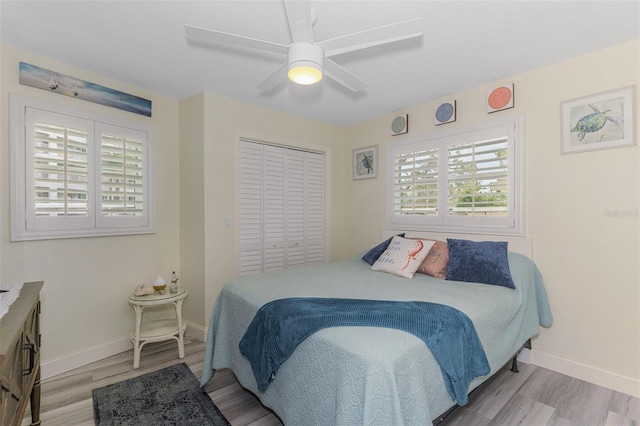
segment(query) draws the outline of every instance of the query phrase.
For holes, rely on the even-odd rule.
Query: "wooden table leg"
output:
[[[30,398],[31,418],[32,419],[31,426],[41,426],[40,415],[41,387],[41,374],[40,369],[38,366],[36,374],[33,388],[31,392]]]

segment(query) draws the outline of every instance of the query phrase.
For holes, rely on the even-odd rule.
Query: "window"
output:
[[[11,112],[12,240],[22,240],[150,233],[155,232],[154,198],[153,129],[142,125],[11,94]]]
[[[517,235],[524,235],[524,148],[525,122],[524,115],[497,120],[441,134],[435,137],[388,143],[388,167],[389,173],[388,192],[387,225],[389,229],[420,230],[428,231]]]

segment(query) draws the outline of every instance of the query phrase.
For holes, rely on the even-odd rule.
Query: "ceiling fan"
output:
[[[354,92],[360,91],[367,86],[364,82],[329,58],[341,54],[423,35],[422,18],[416,18],[382,26],[319,42],[314,41],[313,27],[317,20],[317,13],[307,0],[283,0],[293,43],[286,45],[189,25],[185,25],[185,30],[188,36],[210,42],[221,43],[279,53],[288,55],[288,60],[257,87],[262,90],[271,90],[287,77],[298,84],[307,85],[317,83],[325,75]]]

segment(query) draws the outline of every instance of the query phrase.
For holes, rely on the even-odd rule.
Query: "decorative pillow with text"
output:
[[[391,241],[388,247],[372,266],[372,270],[390,273],[399,276],[412,279],[416,271],[427,256],[435,241],[406,239],[398,236],[394,236]]]

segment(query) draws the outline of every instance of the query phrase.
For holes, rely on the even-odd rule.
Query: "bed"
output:
[[[290,298],[335,298],[389,301],[419,301],[450,306],[464,313],[471,320],[484,349],[491,373],[472,379],[469,388],[470,392],[508,363],[529,339],[539,333],[540,326],[551,326],[552,317],[541,275],[537,267],[526,255],[505,251],[505,258],[515,288],[438,278],[416,272],[412,279],[373,270],[371,265],[361,259],[362,254],[344,261],[241,278],[226,285],[220,293],[213,310],[208,333],[201,386],[205,385],[213,376],[216,369],[231,368],[241,385],[258,396],[262,403],[273,410],[286,425],[354,425],[358,424],[403,425],[427,425],[457,403],[446,388],[442,372],[432,352],[423,341],[414,335],[397,329],[368,326],[341,326],[321,329],[302,341],[278,369],[265,391],[260,391],[249,361],[240,351],[239,343],[260,308],[271,301]]]

